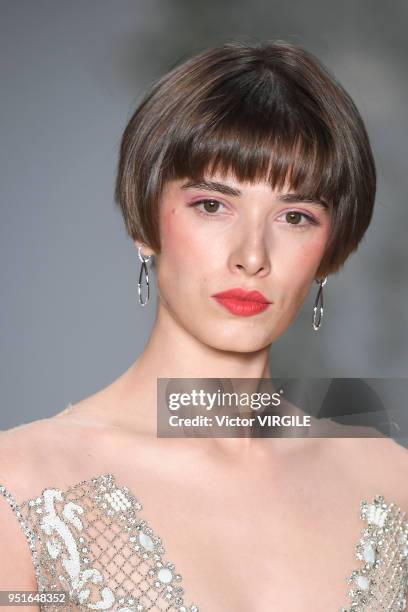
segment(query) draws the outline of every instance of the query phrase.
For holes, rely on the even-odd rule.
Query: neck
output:
[[[157,379],[189,378],[204,379],[211,378],[220,379],[255,379],[249,383],[234,381],[234,391],[240,391],[239,386],[247,393],[255,391],[260,378],[271,379],[269,367],[269,346],[255,352],[243,353],[223,351],[209,347],[190,334],[175,321],[159,301],[159,305],[153,330],[142,353],[125,373],[121,376],[108,388],[112,406],[116,407],[116,416],[121,426],[151,436],[156,436],[157,419]],[[280,448],[292,441],[288,440],[250,438],[250,428],[240,428],[242,437],[203,438],[198,442],[215,447],[217,451],[228,454],[247,453],[276,444]]]

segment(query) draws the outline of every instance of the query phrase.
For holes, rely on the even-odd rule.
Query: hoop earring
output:
[[[323,316],[324,309],[323,304],[323,287],[326,283],[328,278],[327,275],[325,278],[320,280],[316,279],[316,283],[318,283],[319,287],[315,301],[313,312],[313,317],[312,321],[313,325],[313,329],[316,331],[320,328]]]
[[[145,257],[141,254],[141,246],[138,246],[138,252],[139,258],[142,263],[141,264],[138,283],[138,296],[139,302],[141,306],[145,306],[149,302],[150,296],[150,291],[149,278],[148,273],[147,262],[151,259],[152,255]],[[146,279],[147,293],[147,297],[145,301],[143,301],[142,296],[142,282],[143,272],[145,275]]]

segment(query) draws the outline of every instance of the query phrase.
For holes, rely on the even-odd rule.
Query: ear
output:
[[[155,251],[147,246],[142,241],[138,240],[134,240],[134,243],[137,250],[140,246],[141,248],[141,254],[145,257],[149,256],[150,255],[155,255]]]

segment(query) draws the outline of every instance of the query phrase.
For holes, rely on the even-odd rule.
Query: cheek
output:
[[[321,240],[317,240],[313,242],[302,246],[300,250],[299,257],[304,267],[309,270],[314,270],[320,262],[322,256],[324,251],[325,241]]]
[[[206,264],[208,266],[208,242],[190,227],[188,225],[182,217],[181,211],[176,208],[170,208],[166,215],[164,213],[161,221],[161,252],[163,264],[163,274],[173,274],[173,279],[187,276],[190,284],[194,283],[194,279],[197,275],[197,271],[201,270],[204,272]]]
[[[293,265],[296,266],[297,272],[302,272],[306,275],[313,275],[319,264],[323,255],[327,239],[326,232],[321,231],[313,237],[307,236],[306,235],[304,240],[299,240],[296,244],[292,245],[290,258]]]
[[[168,212],[163,213],[160,230],[162,251],[165,261],[174,260],[172,259],[178,260],[184,255],[189,246],[189,239],[188,232],[184,230],[178,214],[176,208],[169,208]]]
[[[303,242],[293,243],[289,246],[287,242],[285,246],[280,245],[282,248],[280,252],[280,264],[276,268],[276,272],[279,277],[279,281],[283,290],[284,299],[287,300],[287,306],[296,309],[301,305],[309,292],[324,251],[326,240],[324,236],[318,236],[312,240],[306,237]]]

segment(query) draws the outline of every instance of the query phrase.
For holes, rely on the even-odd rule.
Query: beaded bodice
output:
[[[40,609],[52,612],[96,610],[113,610],[119,612],[163,611],[172,612],[198,612],[198,605],[187,602],[182,585],[182,577],[171,561],[165,559],[165,550],[161,540],[141,515],[142,505],[127,487],[118,485],[113,474],[103,474],[75,484],[64,490],[52,487],[46,488],[38,496],[18,504],[9,490],[0,484],[0,492],[10,505],[23,530],[30,548],[39,592],[65,591],[69,604],[40,605]],[[361,500],[360,517],[365,524],[356,547],[356,559],[360,562],[348,578],[350,603],[348,608],[341,608],[340,612],[374,612],[386,610],[393,612],[406,610],[406,595],[408,587],[408,519],[404,511],[393,503],[386,503],[382,495],[377,495],[371,503]]]

